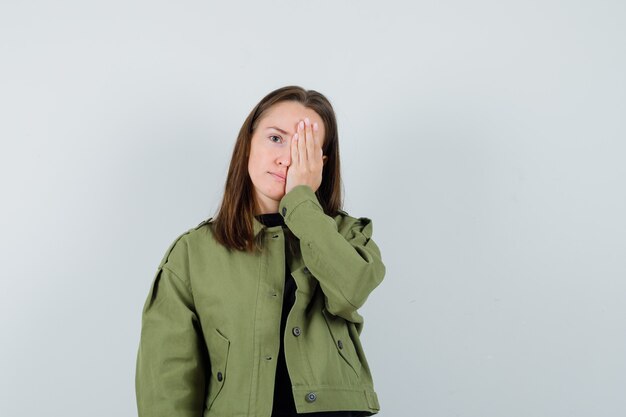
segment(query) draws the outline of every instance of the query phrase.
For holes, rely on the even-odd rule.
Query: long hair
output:
[[[285,86],[269,93],[254,107],[241,126],[234,148],[224,188],[224,193],[218,212],[211,222],[216,240],[229,249],[252,252],[261,249],[262,241],[253,238],[253,220],[256,204],[253,184],[248,171],[248,162],[251,145],[251,140],[261,118],[273,105],[283,101],[295,101],[315,111],[324,122],[325,136],[322,149],[327,158],[323,168],[321,185],[315,193],[325,213],[332,217],[337,216],[337,210],[342,208],[343,202],[337,127],[336,117],[333,107],[325,96],[315,90],[306,90],[299,86]]]

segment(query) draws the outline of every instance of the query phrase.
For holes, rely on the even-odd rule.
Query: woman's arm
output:
[[[363,322],[357,311],[365,302],[369,295],[383,280],[385,273],[385,266],[381,258],[380,250],[372,238],[373,225],[371,220],[365,217],[355,218],[348,216],[339,230],[336,221],[325,213],[311,187],[307,185],[298,185],[285,194],[279,205],[279,211],[283,216],[288,227],[299,239],[304,263],[313,276],[318,280],[326,298],[326,308],[331,313],[356,323]]]
[[[198,318],[194,308],[192,294],[188,283],[180,277],[164,263],[165,257],[157,272],[143,308],[141,335],[137,357],[135,382],[138,412],[138,417],[200,417],[204,409],[206,374],[209,365],[208,356]]]

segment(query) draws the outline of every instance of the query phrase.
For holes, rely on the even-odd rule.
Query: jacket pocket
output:
[[[220,393],[227,378],[227,367],[229,352],[230,340],[226,337],[218,330],[214,328],[211,337],[207,339],[209,354],[211,372],[208,389],[208,393],[206,403],[206,408],[208,411]]]
[[[360,375],[362,365],[359,359],[354,345],[348,331],[346,320],[327,311],[328,310],[323,306],[322,311],[323,315],[331,333],[336,349],[341,356],[353,370],[358,378]]]

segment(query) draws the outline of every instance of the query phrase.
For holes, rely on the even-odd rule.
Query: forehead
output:
[[[266,111],[259,124],[261,128],[266,128],[270,126],[275,126],[294,134],[297,128],[297,123],[307,117],[313,122],[317,122],[319,127],[320,131],[324,132],[324,126],[320,116],[313,110],[302,105],[301,103],[293,101],[285,101],[275,104]]]

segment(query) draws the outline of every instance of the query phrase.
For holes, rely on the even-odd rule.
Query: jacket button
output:
[[[314,402],[316,399],[316,394],[315,392],[311,392],[307,394],[305,398],[307,402]]]
[[[298,327],[294,327],[292,330],[292,331],[295,336],[299,336],[301,333],[301,329]]]
[[[286,211],[287,211],[286,207],[283,207],[282,210],[282,215],[284,216],[286,215]]]
[[[337,343],[339,348],[342,349],[343,349],[343,344],[341,340],[337,340],[339,341]]]
[[[217,375],[217,377],[218,381],[222,381],[223,380],[223,376],[222,372],[218,372]]]
[[[309,274],[310,271],[309,270],[306,266],[303,270],[305,274]]]

